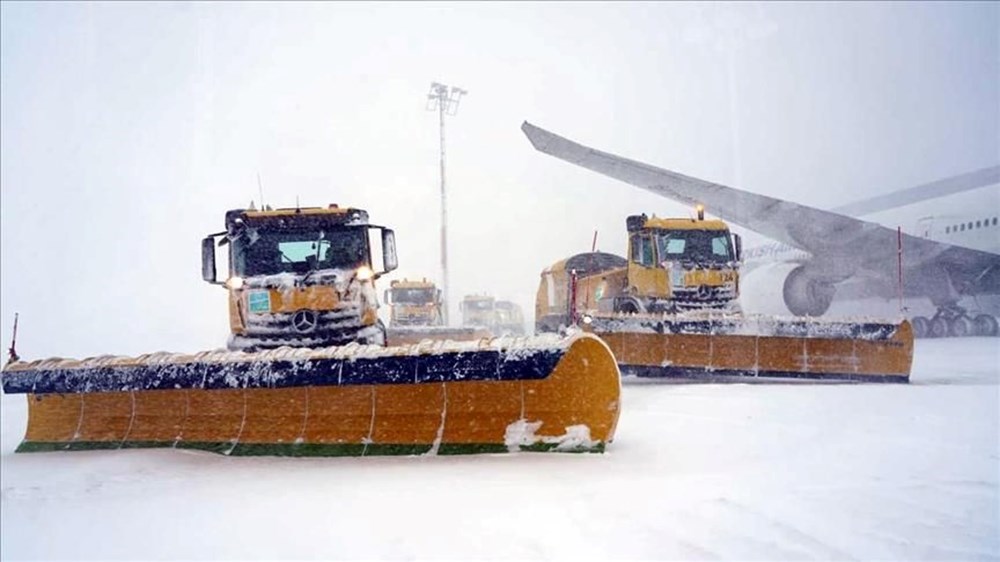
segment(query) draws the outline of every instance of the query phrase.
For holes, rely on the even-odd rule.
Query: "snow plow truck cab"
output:
[[[520,306],[512,301],[501,300],[495,302],[495,323],[494,332],[498,335],[522,335],[525,333],[523,312]]]
[[[496,303],[494,297],[487,295],[466,295],[460,303],[460,308],[462,315],[462,325],[463,327],[492,329],[495,323],[495,309]]]
[[[385,345],[385,329],[377,315],[378,304],[374,284],[376,278],[397,267],[394,236],[392,229],[369,224],[367,212],[361,209],[331,205],[326,208],[317,207],[269,210],[231,210],[225,214],[225,231],[207,236],[202,242],[203,278],[207,282],[225,287],[229,293],[229,315],[231,334],[227,346],[232,350],[252,350],[281,347],[317,347],[354,342]],[[217,278],[215,259],[217,246],[228,246],[228,275],[224,281]],[[372,261],[373,247],[380,247],[382,262],[377,270]]]
[[[626,219],[628,235],[628,263],[624,271],[610,272],[600,276],[607,280],[602,283],[599,278],[581,282],[581,290],[593,292],[595,299],[609,301],[606,305],[619,312],[675,312],[687,310],[731,308],[737,301],[739,294],[739,278],[738,267],[741,249],[740,237],[731,234],[728,226],[723,220],[705,220],[703,212],[699,207],[697,219],[648,217],[644,214],[631,216]]]
[[[390,308],[390,326],[440,326],[444,324],[441,309],[441,292],[434,283],[427,280],[413,281],[404,279],[392,281],[390,288],[385,291],[383,300]]]

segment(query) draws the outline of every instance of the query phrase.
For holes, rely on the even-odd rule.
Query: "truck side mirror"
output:
[[[394,231],[383,227],[382,232],[383,268],[385,272],[392,271],[398,267],[398,261],[396,251],[394,235]]]
[[[741,263],[742,259],[742,237],[738,234],[734,234],[735,252],[736,261]]]
[[[223,284],[217,280],[216,272],[215,253],[215,242],[214,237],[210,236],[202,239],[202,269],[203,279],[207,282],[213,284]]]
[[[437,297],[436,298],[437,302],[439,302],[439,304],[442,300],[442,291],[441,289],[437,289],[436,292]]]

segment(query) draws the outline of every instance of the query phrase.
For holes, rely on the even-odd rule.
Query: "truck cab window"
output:
[[[680,258],[683,254],[686,246],[686,240],[683,238],[674,238],[666,236],[662,236],[659,238],[660,242],[660,254],[663,261]]]
[[[657,243],[660,255],[660,261],[678,261],[683,260],[706,264],[719,264],[731,261],[734,255],[733,247],[728,231],[719,231],[691,229],[673,232],[661,232],[657,234]]]
[[[407,288],[401,289],[397,288],[392,290],[392,302],[399,304],[415,304],[420,305],[434,302],[434,291],[430,289],[416,288]]]
[[[728,258],[730,256],[729,247],[729,241],[728,237],[722,236],[713,237],[711,242],[712,248],[712,253],[716,256]]]
[[[346,228],[333,231],[298,230],[265,232],[252,242],[248,239],[238,239],[233,241],[234,264],[237,274],[243,276],[271,275],[281,273],[304,273],[312,270],[327,269],[353,269],[368,262],[367,230],[363,228]]]
[[[632,261],[640,265],[647,267],[652,267],[655,265],[654,254],[654,250],[651,239],[646,235],[634,235],[631,239],[631,247]]]

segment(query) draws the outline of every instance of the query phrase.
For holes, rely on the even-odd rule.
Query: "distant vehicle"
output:
[[[489,295],[476,295],[466,295],[460,303],[460,308],[462,315],[462,327],[493,329],[495,322],[495,306],[496,302],[494,297]]]
[[[491,331],[484,327],[450,327],[445,324],[442,311],[442,291],[432,282],[425,278],[421,280],[410,280],[406,279],[393,281],[384,294],[384,300],[390,309],[390,324],[387,332],[388,344],[394,346],[419,343],[425,340],[442,340],[462,341],[486,338],[491,337]]]
[[[492,331],[495,335],[523,335],[525,332],[523,311],[519,305],[511,301],[500,300],[495,302],[495,314],[494,327]]]
[[[383,300],[390,308],[390,327],[407,326],[440,326],[444,324],[442,314],[441,291],[435,284],[425,279],[412,281],[407,279],[392,281],[390,288],[385,291]]]
[[[709,182],[587,147],[525,122],[521,128],[537,150],[682,203],[707,205],[715,215],[779,242],[771,250],[747,249],[748,264],[768,255],[781,265],[781,295],[788,310],[794,315],[817,316],[825,314],[840,290],[850,288],[843,296],[893,298],[899,293],[898,248],[902,246],[903,297],[929,299],[937,311],[932,317],[916,316],[911,320],[917,336],[998,335],[998,319],[981,311],[970,312],[958,304],[963,296],[1000,295],[1000,208],[1000,166],[994,166],[845,207],[842,212],[826,211]],[[878,216],[879,223],[852,218],[843,212]],[[896,224],[906,232],[899,236]]]

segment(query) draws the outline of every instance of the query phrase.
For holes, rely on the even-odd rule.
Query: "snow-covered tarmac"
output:
[[[25,430],[26,406],[24,396],[2,396],[0,555],[3,559],[215,559],[232,558],[399,559],[561,558],[566,559],[823,559],[1000,560],[1000,339],[971,338],[959,340],[919,340],[910,385],[804,384],[668,384],[627,380],[616,440],[606,455],[524,454],[494,456],[306,459],[234,458],[178,449],[12,454]]]

